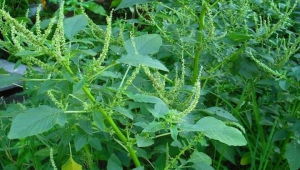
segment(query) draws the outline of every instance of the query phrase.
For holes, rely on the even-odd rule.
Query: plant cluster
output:
[[[212,1],[180,0],[146,1],[122,0],[116,9],[107,16],[105,25],[97,25],[86,12],[86,2],[60,3],[58,14],[50,19],[40,20],[41,5],[37,8],[36,22],[33,27],[10,16],[4,7],[0,10],[0,31],[4,38],[0,42],[0,47],[18,59],[16,69],[21,62],[29,66],[25,75],[10,75],[2,71],[0,86],[22,80],[24,93],[28,98],[22,103],[4,104],[4,108],[0,113],[0,146],[0,169],[107,169],[111,170],[126,169],[197,169],[211,170],[216,169],[298,169],[300,165],[296,160],[300,155],[299,132],[299,110],[300,106],[299,91],[299,59],[300,37],[298,33],[300,21],[295,11],[300,9],[299,0],[279,1],[222,0]],[[114,12],[127,7],[133,12],[117,19],[113,19]],[[65,17],[65,4],[73,6],[71,11],[77,11],[70,17]],[[40,66],[41,71],[34,70],[33,66]]]

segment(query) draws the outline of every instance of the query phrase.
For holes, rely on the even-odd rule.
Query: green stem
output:
[[[262,148],[265,148],[266,146],[266,142],[263,129],[261,125],[260,124],[261,119],[260,116],[258,105],[256,97],[256,94],[253,80],[251,80],[251,95],[252,99],[253,111],[255,119],[255,120],[259,134],[260,137],[262,141]]]
[[[199,74],[199,69],[200,53],[202,49],[201,46],[202,46],[203,38],[203,32],[205,24],[205,15],[207,11],[207,7],[205,2],[204,4],[203,2],[202,7],[200,14],[198,24],[199,22],[199,26],[198,43],[198,48],[196,52],[196,54],[194,60],[194,67],[193,71],[192,84],[194,85],[198,78]]]
[[[135,151],[132,147],[131,145],[128,145],[128,141],[126,137],[123,134],[116,124],[112,118],[106,111],[101,108],[98,108],[98,110],[106,119],[111,126],[114,131],[119,138],[120,138],[122,142],[126,144],[126,147],[132,158],[136,167],[140,167],[141,165],[138,159],[137,155]],[[96,100],[92,95],[89,89],[85,86],[82,88],[85,93],[91,101],[95,104],[96,104]],[[75,81],[78,81],[78,79],[77,79],[72,71],[69,66],[65,65],[64,65],[65,67],[71,75]]]

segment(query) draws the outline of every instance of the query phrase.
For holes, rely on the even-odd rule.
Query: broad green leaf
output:
[[[154,121],[150,123],[144,128],[145,129],[141,132],[155,132],[160,130],[164,128],[163,127],[161,122],[156,122]]]
[[[212,163],[212,159],[206,154],[202,152],[194,151],[190,157],[191,158],[187,161],[189,162],[196,163],[200,163],[200,162],[204,163],[208,165],[211,165]]]
[[[300,154],[300,144],[296,142],[291,142],[286,145],[286,149],[285,156],[287,160],[290,170],[298,170],[300,167],[300,160],[299,162]]]
[[[15,139],[26,138],[24,137],[40,134],[49,130],[56,124],[58,124],[62,126],[66,123],[66,116],[63,112],[62,110],[43,105],[42,105],[37,108],[33,108],[29,109],[24,113],[19,114],[13,119],[10,131],[8,135],[9,140],[10,139]]]
[[[35,152],[34,154],[35,156],[39,156],[48,157],[50,152],[50,148],[48,147],[44,147],[46,148],[42,148]],[[57,149],[53,149],[53,155],[57,154]]]
[[[73,86],[73,94],[77,92],[78,91],[83,88],[85,82],[85,78],[83,78],[78,82],[76,82]]]
[[[138,167],[131,170],[144,170],[144,166],[140,166],[142,167]]]
[[[97,150],[101,151],[102,149],[101,141],[96,137],[94,137],[90,139],[89,142],[90,145]]]
[[[161,114],[156,111],[152,108],[150,107],[146,107],[149,112],[156,118],[163,118],[164,116],[164,114]]]
[[[232,32],[234,33],[229,33],[228,36],[230,39],[236,42],[241,42],[249,40],[251,37],[251,36],[245,33]]]
[[[85,134],[79,134],[77,135],[76,135],[74,139],[74,143],[76,151],[78,151],[88,143],[88,136]]]
[[[215,114],[223,118],[237,122],[239,121],[233,116],[233,115],[222,108],[218,107],[211,107],[204,110],[208,112],[211,114]]]
[[[192,169],[193,168],[196,170],[214,170],[214,168],[209,165],[206,164],[202,162],[198,162],[200,163],[195,163],[192,165]]]
[[[79,124],[82,130],[84,130],[87,134],[92,135],[93,134],[92,125],[91,121],[89,120],[85,120],[81,119],[80,121],[79,119]]]
[[[0,74],[0,87],[8,86],[18,82],[21,81],[22,77],[21,75],[17,74]]]
[[[168,72],[169,70],[158,60],[152,58],[148,56],[146,56],[135,54],[129,54],[125,55],[122,55],[122,57],[116,61],[118,62],[116,63],[122,63],[134,66],[143,65],[148,67],[153,68],[160,70],[166,71]]]
[[[272,142],[279,141],[284,139],[288,136],[289,132],[288,130],[284,129],[280,129],[276,131],[275,132],[272,138]]]
[[[288,90],[289,86],[290,88],[290,83],[289,82],[285,80],[281,80],[280,82],[279,80],[279,86],[281,89],[285,91]]]
[[[94,112],[93,115],[93,119],[95,124],[99,129],[101,131],[105,131],[104,119],[103,118],[102,114],[98,112]]]
[[[154,145],[154,141],[152,139],[148,138],[138,135],[136,135],[137,146],[140,147],[147,147],[152,145],[153,143]]]
[[[154,107],[154,109],[158,114],[163,115],[167,114],[169,110],[168,106],[164,103],[156,103]]]
[[[114,5],[114,6],[119,3],[119,6],[115,9],[117,10],[123,8],[130,7],[137,4],[143,4],[148,3],[154,0],[137,0],[139,1],[135,0],[121,0],[121,4],[119,0],[114,0],[112,4],[110,5]]]
[[[242,146],[246,145],[247,142],[243,135],[238,129],[228,126],[227,126],[221,121],[215,118],[211,117],[205,117],[201,119],[194,125],[184,124],[183,123],[180,127],[182,130],[187,131],[196,131],[201,132],[206,136],[209,138],[220,141],[221,142],[231,146]]]
[[[66,162],[68,163],[66,163],[62,166],[62,170],[82,170],[82,166],[74,161],[72,158],[72,156],[70,156],[69,160]]]
[[[146,34],[141,36],[133,38],[134,44],[135,42],[135,48],[134,46],[131,39],[126,40],[125,43],[125,48],[128,54],[135,55],[136,53],[136,52],[140,55],[147,55],[157,53],[162,44],[162,38],[157,34]]]
[[[123,170],[121,163],[119,159],[115,154],[111,154],[111,155],[108,160],[107,166],[107,170]]]
[[[77,15],[70,18],[65,19],[63,23],[64,25],[64,32],[66,36],[69,40],[72,40],[75,35],[79,33],[79,32],[85,28],[88,23],[88,20],[86,16],[82,15]]]
[[[114,110],[117,111],[123,115],[127,117],[132,120],[133,120],[133,117],[131,113],[129,113],[131,112],[126,109],[122,107],[114,107]]]
[[[54,85],[58,82],[50,79],[48,80],[47,80],[40,85],[38,90],[37,92],[38,96],[40,94],[42,94],[51,89],[54,87],[56,86]]]
[[[141,94],[136,94],[134,95],[128,94],[128,97],[132,99],[137,102],[148,103],[164,103],[160,98],[153,96]]]
[[[85,2],[83,5],[84,7],[91,11],[95,13],[103,16],[107,16],[106,11],[102,6],[94,2],[90,2],[92,1],[88,2]]]

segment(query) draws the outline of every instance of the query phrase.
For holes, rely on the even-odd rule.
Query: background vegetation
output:
[[[0,47],[10,60],[16,62],[16,69],[20,63],[27,64],[29,68],[24,76],[10,74],[1,69],[0,86],[8,85],[21,80],[26,100],[22,103],[2,103],[0,114],[0,165],[3,170],[20,169],[107,169],[111,170],[126,169],[194,169],[198,170],[223,169],[299,169],[300,164],[297,160],[300,156],[299,126],[300,90],[299,17],[300,5],[299,0],[204,0],[200,1],[194,0],[145,0],[137,1],[129,0],[102,2],[104,1],[88,1],[82,2],[75,0],[57,1],[53,0],[36,7],[37,13],[30,16],[29,2],[21,4],[12,1],[2,2],[0,29],[2,36]],[[42,68],[41,72],[33,70],[33,65]],[[16,6],[23,10],[14,10]]]

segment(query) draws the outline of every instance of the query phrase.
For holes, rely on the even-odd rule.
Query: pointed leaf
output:
[[[114,107],[114,110],[117,111],[123,115],[127,117],[132,120],[133,120],[133,117],[131,113],[129,113],[131,112],[126,109],[122,107]]]
[[[75,93],[81,89],[83,88],[81,87],[83,87],[85,82],[85,78],[82,79],[78,82],[73,85],[73,93]]]
[[[66,122],[66,116],[63,112],[62,110],[43,105],[42,105],[37,108],[28,109],[25,113],[18,114],[12,122],[11,128],[9,133],[8,136],[10,139],[18,139],[23,138],[25,137],[39,134],[49,130],[56,124],[60,124],[62,127]]]
[[[148,138],[138,135],[136,137],[137,142],[137,146],[140,147],[145,147],[150,146],[155,143],[154,142],[152,139]]]
[[[51,80],[51,79],[44,82],[40,85],[38,90],[37,92],[38,96],[40,94],[42,94],[51,89],[56,86],[57,81]]]
[[[219,116],[227,119],[230,120],[237,122],[239,121],[233,116],[233,115],[222,108],[220,107],[211,107],[204,110],[208,112],[211,114],[215,114]]]
[[[93,133],[92,126],[92,122],[89,120],[81,120],[83,119],[79,120],[79,124],[82,130],[84,130],[87,134],[92,135]]]
[[[139,55],[147,55],[157,53],[162,44],[162,38],[157,34],[147,34],[137,37],[136,36],[133,40],[135,44],[135,48],[134,46],[131,39],[125,41],[125,48],[128,54],[133,55],[135,55],[137,50]]]
[[[116,63],[121,63],[128,64],[134,66],[143,65],[148,67],[153,68],[160,70],[166,71],[168,72],[169,70],[158,60],[152,58],[148,56],[146,56],[135,54],[128,54],[126,55],[122,55],[122,57],[116,61],[118,62]]]
[[[68,161],[67,160],[67,164],[66,162],[62,167],[62,170],[82,170],[82,166],[81,165],[76,163],[72,158],[71,156]]]
[[[104,119],[103,118],[102,114],[98,112],[94,112],[93,115],[93,119],[95,123],[95,125],[100,129],[98,130],[105,131]]]
[[[100,140],[98,138],[94,137],[90,139],[89,144],[94,148],[97,150],[101,151],[102,150],[102,146]]]
[[[66,36],[69,40],[73,39],[73,37],[86,27],[87,23],[88,25],[88,20],[86,16],[82,15],[77,15],[70,18],[65,19],[63,25],[64,23],[64,32]]]
[[[88,143],[88,136],[83,134],[78,134],[80,135],[76,135],[74,139],[74,142],[76,151],[78,151]]]
[[[111,155],[108,160],[107,169],[108,170],[123,170],[121,163],[121,162],[118,157],[114,154],[111,154]]]

